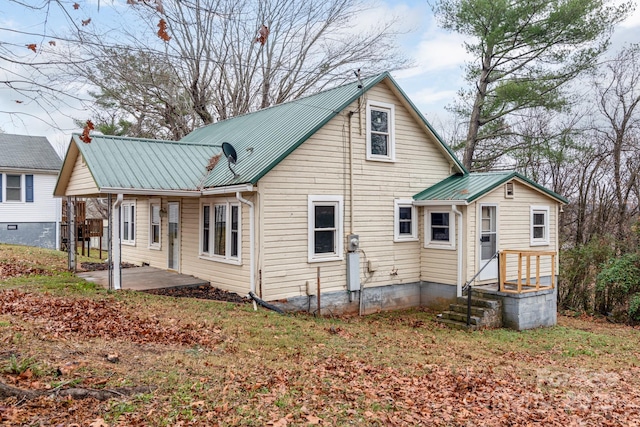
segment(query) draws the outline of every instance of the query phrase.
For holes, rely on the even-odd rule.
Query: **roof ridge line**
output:
[[[155,143],[184,145],[195,146],[211,147],[213,145],[204,143],[188,141],[176,140],[167,140],[147,138],[131,137],[126,136],[106,135],[91,135],[91,138],[99,137],[109,139],[120,139],[128,141],[138,141]],[[82,134],[73,132],[72,136],[79,136]]]
[[[229,121],[238,118],[257,113],[270,110],[277,107],[296,103],[308,106],[313,108],[324,109],[322,110],[330,111],[337,114],[339,111],[330,110],[326,108],[322,108],[307,104],[303,104],[300,102],[310,98],[336,90],[343,88],[346,86],[357,84],[362,84],[361,81],[365,79],[377,79],[383,75],[391,75],[387,70],[382,72],[365,77],[361,77],[359,82],[357,81],[346,83],[298,98],[289,100],[278,104],[274,104],[267,107],[237,115],[205,125],[201,126],[197,130],[205,128],[216,124]]]

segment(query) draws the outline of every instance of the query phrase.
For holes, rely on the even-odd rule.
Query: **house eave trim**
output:
[[[147,195],[152,196],[156,195],[161,196],[194,197],[200,197],[202,192],[193,190],[192,191],[186,190],[169,190],[147,189],[119,188],[113,187],[104,187],[99,190],[99,194],[116,194],[139,195]]]
[[[421,201],[413,201],[413,206],[442,206],[447,205],[466,206],[470,203],[464,200],[423,200]]]
[[[26,168],[8,167],[4,167],[0,166],[0,170],[4,173],[27,174],[39,174],[54,175],[54,176],[58,175],[59,171],[57,168],[56,170],[50,169],[38,169]]]
[[[204,189],[200,192],[203,196],[212,195],[228,194],[232,193],[241,192],[253,192],[254,188],[253,184],[238,184],[240,185],[235,185],[219,187],[215,187]]]

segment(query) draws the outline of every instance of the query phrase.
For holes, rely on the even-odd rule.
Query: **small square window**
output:
[[[531,206],[531,244],[532,246],[549,245],[549,206]]]
[[[429,247],[451,249],[455,249],[454,240],[454,224],[452,220],[452,214],[450,211],[435,209],[430,209],[426,211],[425,218],[425,247]]]
[[[401,241],[414,241],[418,239],[416,217],[417,219],[416,209],[413,205],[413,201],[409,199],[403,200],[396,199],[394,202],[395,207],[394,220],[394,241],[398,242]]]

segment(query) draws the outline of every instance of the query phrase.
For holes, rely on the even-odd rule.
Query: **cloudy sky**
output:
[[[392,73],[399,84],[428,119],[436,126],[449,116],[444,107],[454,99],[457,91],[464,86],[463,75],[463,64],[468,59],[462,45],[464,39],[459,35],[440,30],[426,1],[410,0],[406,1],[378,1],[361,19],[362,25],[373,24],[383,17],[394,15],[399,17],[398,24],[404,33],[399,39],[405,55],[412,59],[415,67]],[[69,142],[71,132],[77,131],[70,117],[82,117],[82,110],[77,110],[73,100],[69,100],[69,105],[57,105],[46,108],[50,112],[47,116],[32,102],[16,103],[18,95],[5,87],[0,90],[0,130],[9,133],[47,136],[52,144],[59,150]],[[24,9],[11,4],[6,8],[7,1],[3,0],[3,5],[0,11],[0,28],[11,28],[26,32],[42,32],[42,18],[37,14],[25,13]],[[612,39],[613,50],[625,43],[640,43],[640,8],[617,28]],[[106,14],[105,8],[108,1],[102,0],[102,10],[95,16],[103,18]],[[10,34],[5,31],[1,35],[5,44]],[[11,64],[4,62],[0,68],[11,70]],[[54,27],[57,22],[48,22],[49,28]],[[6,75],[0,75],[0,81],[6,79]],[[25,48],[25,55],[31,54]],[[42,2],[33,0],[33,4]],[[7,114],[16,112],[23,114]]]

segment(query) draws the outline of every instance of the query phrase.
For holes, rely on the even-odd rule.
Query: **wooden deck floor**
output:
[[[209,285],[208,281],[191,276],[151,267],[135,267],[131,268],[122,268],[122,289],[137,290],[145,290],[187,286],[194,286]],[[108,289],[108,270],[101,271],[79,272],[77,276],[100,285]]]

